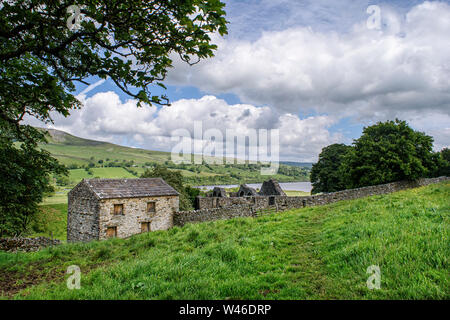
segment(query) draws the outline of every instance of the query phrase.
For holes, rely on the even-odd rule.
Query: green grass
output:
[[[0,280],[3,288],[20,288],[20,292],[10,291],[16,299],[253,299],[449,299],[449,245],[450,183],[443,183],[422,188],[404,191],[392,194],[336,203],[331,205],[294,210],[257,218],[243,218],[188,225],[184,227],[138,235],[130,238],[87,243],[67,244],[33,253],[0,253]],[[65,283],[67,266],[79,265],[82,271],[81,290],[68,290]],[[369,290],[365,284],[369,276],[366,271],[370,265],[378,265],[381,270],[381,290]],[[11,286],[3,285],[8,280]]]
[[[50,196],[45,197],[41,205],[63,204],[67,204],[68,199],[67,198],[67,193],[68,193],[70,189],[62,188],[58,188],[56,192]]]
[[[287,196],[308,196],[312,194],[310,192],[298,191],[288,190],[284,190],[284,192],[285,192]]]
[[[64,241],[67,239],[67,203],[55,203],[53,204],[41,205],[37,214],[31,224],[30,230],[28,235],[34,237],[42,236],[47,237],[53,236],[53,238],[58,239]]]
[[[88,179],[96,177],[107,178],[136,178],[136,177],[123,168],[117,167],[108,167],[104,168],[91,168],[93,174],[89,175],[87,171],[83,169],[75,169],[69,170],[69,179],[71,182],[71,184],[77,183],[83,179]]]

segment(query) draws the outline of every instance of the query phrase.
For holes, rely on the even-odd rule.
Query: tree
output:
[[[322,192],[333,192],[345,189],[346,184],[344,180],[344,176],[341,171],[342,165],[346,156],[348,155],[352,148],[351,146],[347,146],[343,144],[333,144],[323,149],[319,156],[319,159],[317,163],[313,165],[311,172],[311,180],[313,187],[311,193],[314,194]]]
[[[425,176],[434,171],[434,165],[432,148],[433,144],[433,138],[410,128],[406,122],[397,119],[394,121],[380,122],[372,126],[364,128],[362,136],[358,139],[354,141],[354,151],[344,165],[342,172],[348,172],[346,179],[347,187],[354,188],[386,183],[403,180],[408,180],[412,181]]]
[[[445,148],[439,152],[436,153],[435,156],[436,169],[432,176],[436,177],[443,176],[450,176],[450,149],[446,148]]]
[[[64,173],[64,169],[45,151],[37,151],[34,145],[23,143],[19,146],[13,146],[9,143],[9,139],[2,136],[0,138],[0,172],[1,176],[0,191],[0,236],[17,236],[24,232],[38,208],[38,203],[42,201],[43,193],[54,191],[49,182],[49,177],[51,172]]]
[[[165,167],[160,165],[156,165],[152,170],[148,169],[141,175],[141,178],[161,178],[173,188],[180,193],[179,200],[179,204],[180,210],[184,211],[193,210],[193,199],[192,198],[193,194],[189,187],[185,188],[182,174],[176,170],[170,170]]]
[[[450,149],[448,148],[444,148],[440,153],[443,160],[446,162],[443,166],[442,171],[439,175],[450,176]]]
[[[192,208],[195,206],[195,200],[198,195],[199,197],[201,193],[199,188],[192,187],[188,185],[188,186],[185,187],[185,193],[189,200]]]
[[[21,159],[19,167],[14,162],[1,165],[0,176],[10,175],[20,177],[11,189],[3,178],[1,188],[8,191],[3,195],[0,215],[20,215],[21,209],[13,190],[23,192],[22,196],[28,215],[42,198],[42,191],[49,185],[43,175],[54,173],[60,174],[64,171],[49,154],[37,148],[38,143],[46,142],[44,134],[33,127],[22,124],[25,117],[33,117],[47,123],[52,121],[51,116],[52,111],[67,117],[72,109],[83,107],[73,95],[76,83],[88,84],[86,78],[97,77],[104,79],[109,78],[124,92],[138,101],[138,106],[157,104],[169,105],[168,98],[162,94],[153,94],[150,89],[158,86],[164,89],[163,81],[176,55],[189,64],[196,64],[200,59],[211,57],[216,46],[211,43],[210,34],[216,32],[222,35],[227,33],[224,4],[218,0],[156,0],[152,1],[136,0],[129,1],[115,0],[82,0],[76,1],[82,15],[71,16],[67,11],[74,2],[65,0],[26,0],[22,1],[3,1],[0,8],[0,119],[1,151],[11,151],[11,157],[5,156],[3,160],[13,162],[13,154]],[[82,18],[78,29],[68,29],[78,17]],[[26,181],[31,185],[40,185],[32,190],[26,185],[19,185]],[[24,167],[32,170],[22,179]],[[24,157],[24,150],[30,153],[30,157]]]

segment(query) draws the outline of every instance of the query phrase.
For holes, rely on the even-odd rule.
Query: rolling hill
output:
[[[110,143],[86,139],[77,137],[65,132],[53,129],[45,129],[48,133],[47,137],[48,143],[39,145],[44,149],[48,151],[62,163],[68,166],[73,164],[78,165],[89,165],[93,159],[101,160],[112,159],[120,162],[133,160],[138,165],[142,165],[148,162],[164,163],[166,161],[170,160],[170,152],[153,151],[122,146]]]

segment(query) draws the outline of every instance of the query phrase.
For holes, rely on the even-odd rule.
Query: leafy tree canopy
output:
[[[380,122],[372,126],[364,128],[362,136],[354,142],[354,151],[347,164],[347,168],[344,171],[349,173],[347,187],[359,187],[386,183],[403,180],[415,180],[419,178],[424,177],[434,170],[433,153],[432,149],[433,145],[433,138],[420,132],[415,131],[405,122],[397,119],[394,121]]]
[[[73,95],[76,83],[88,84],[87,79],[92,77],[109,78],[124,92],[137,100],[139,105],[148,104],[169,105],[166,95],[152,94],[153,85],[165,88],[163,81],[175,55],[187,63],[194,64],[204,58],[211,57],[216,47],[211,41],[210,35],[216,32],[223,36],[227,32],[224,8],[224,4],[218,0],[155,0],[151,1],[137,0],[80,0],[75,3],[80,9],[80,16],[67,11],[75,2],[64,0],[23,0],[18,1],[1,1],[0,9],[0,153],[10,152],[21,157],[20,167],[11,162],[1,166],[0,175],[22,176],[24,168],[35,171],[27,177],[29,185],[39,185],[32,191],[20,182],[25,184],[25,179],[17,179],[17,189],[24,193],[20,202],[12,196],[13,187],[4,197],[1,209],[7,206],[32,208],[40,199],[39,193],[48,186],[44,176],[51,172],[60,173],[64,170],[46,153],[37,149],[37,143],[45,141],[44,134],[31,126],[21,125],[25,117],[33,117],[44,122],[51,122],[50,112],[55,112],[67,117],[72,109],[81,107],[80,103]],[[76,20],[80,18],[79,28],[70,28]],[[15,215],[15,210],[0,213],[4,215]],[[15,161],[12,155],[1,160]],[[2,188],[9,189],[8,185],[2,180]],[[17,170],[8,173],[4,170]]]
[[[436,170],[434,174],[434,176],[450,176],[450,150],[449,148],[445,148],[439,152],[435,154]]]
[[[319,159],[317,163],[313,165],[311,172],[311,181],[313,185],[312,194],[324,192],[333,192],[345,189],[345,184],[344,177],[341,170],[345,157],[348,155],[352,148],[343,144],[334,144],[324,148],[319,156]]]
[[[432,149],[433,143],[433,138],[422,133],[413,130],[406,122],[397,119],[393,121],[380,122],[374,125],[364,128],[362,136],[354,141],[353,146],[347,146],[340,144],[334,144],[324,148],[319,156],[319,161],[313,165],[311,173],[311,181],[313,185],[312,193],[329,192],[380,184],[403,180],[408,180],[412,181],[424,177],[429,177],[449,174],[449,150],[445,149],[439,153],[433,153]]]
[[[204,58],[211,57],[216,46],[212,44],[209,34],[217,31],[222,35],[227,32],[223,9],[224,4],[217,0],[159,0],[151,1],[135,0],[131,1],[113,0],[80,0],[77,4],[81,9],[79,29],[68,29],[68,21],[71,15],[66,12],[72,1],[30,0],[26,1],[4,1],[0,11],[0,120],[16,128],[26,115],[50,122],[50,112],[55,111],[65,116],[69,115],[70,109],[80,107],[80,102],[71,94],[75,89],[75,82],[88,84],[86,78],[96,76],[105,79],[109,77],[122,91],[135,98],[141,103],[169,104],[166,96],[152,95],[149,88],[154,84],[165,88],[162,82],[172,64],[172,55],[176,54],[187,63],[193,64]]]
[[[4,142],[5,138],[0,137],[0,172],[1,176],[0,191],[0,236],[14,236],[19,235],[26,230],[28,225],[37,209],[38,203],[42,201],[43,195],[45,193],[53,191],[49,183],[49,172],[62,172],[63,170],[57,162],[46,152],[37,150],[27,144],[22,144],[19,148]]]

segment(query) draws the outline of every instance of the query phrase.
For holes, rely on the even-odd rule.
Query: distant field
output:
[[[101,159],[112,159],[120,161],[118,162],[133,160],[138,164],[143,164],[149,161],[162,163],[165,161],[170,160],[170,153],[129,148],[106,143],[98,145],[92,146],[57,144],[50,144],[42,145],[42,147],[50,152],[64,164],[68,165],[72,164],[87,165],[91,162],[90,158],[93,157],[98,160]]]
[[[60,189],[52,195],[48,197],[45,197],[42,203],[42,205],[46,205],[59,204],[67,203],[67,193],[68,193],[70,189]]]
[[[83,169],[75,169],[69,170],[69,179],[73,185],[84,179],[87,179],[96,177],[107,178],[137,178],[133,175],[127,171],[123,168],[115,167],[110,167],[106,168],[92,168],[93,175],[89,175],[87,171]]]
[[[29,233],[30,236],[36,237],[40,236],[49,237],[53,236],[53,238],[61,240],[66,242],[67,236],[67,199],[64,203],[57,203],[44,205],[40,206],[39,210],[32,223],[31,224],[31,229]]]
[[[23,253],[17,254],[0,252],[0,288],[5,298],[28,299],[281,299],[450,299],[449,259],[450,186],[448,182],[430,186],[350,201],[344,201],[325,206],[303,208],[256,218],[242,218],[187,225],[183,227],[137,235],[127,239],[114,239],[89,243],[67,244],[43,250],[37,253]],[[81,290],[68,290],[66,284],[66,268],[71,265],[79,265],[82,271]],[[372,265],[379,266],[381,273],[380,290],[369,290],[366,283],[368,279],[367,268]],[[64,224],[57,222],[60,231]]]
[[[299,191],[284,190],[284,192],[285,192],[287,196],[309,196],[310,194],[309,192]]]
[[[66,165],[74,164],[81,165],[87,165],[92,162],[92,157],[97,160],[114,161],[120,162],[133,160],[138,165],[142,165],[148,162],[164,163],[166,161],[170,161],[171,157],[171,152],[154,151],[136,148],[127,147],[100,141],[91,140],[80,138],[58,130],[50,130],[50,135],[47,144],[41,144],[40,147],[48,151],[62,163]],[[200,157],[196,155],[195,158]]]

